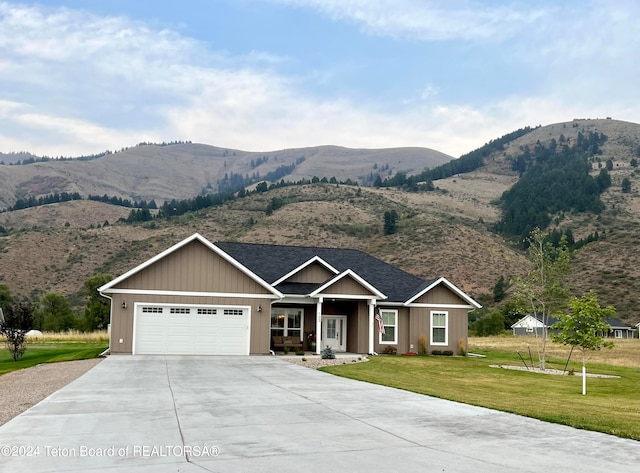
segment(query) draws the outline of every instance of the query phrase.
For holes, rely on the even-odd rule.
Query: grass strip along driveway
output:
[[[27,349],[21,359],[17,361],[13,361],[12,357],[8,350],[4,349],[0,350],[0,375],[10,372],[38,365],[43,363],[47,363],[78,360],[87,359],[96,357],[107,348],[108,343],[104,342],[86,341],[65,341],[63,342],[44,342],[28,343]]]
[[[620,378],[587,378],[587,396],[581,394],[582,377],[578,376],[559,376],[495,368],[489,365],[523,365],[516,354],[494,350],[474,350],[487,358],[426,356],[393,356],[387,355],[371,357],[370,362],[321,368],[326,372],[345,377],[388,386],[436,397],[499,410],[583,429],[597,431],[640,441],[640,370],[636,368],[602,365],[588,365],[588,372],[620,376]],[[560,360],[550,360],[556,366],[565,364]],[[570,368],[580,370],[577,364],[571,363]]]

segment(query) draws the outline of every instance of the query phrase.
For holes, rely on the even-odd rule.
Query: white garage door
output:
[[[183,354],[206,355],[249,355],[249,310],[245,307],[225,307],[136,304],[134,326],[134,337],[133,354]]]

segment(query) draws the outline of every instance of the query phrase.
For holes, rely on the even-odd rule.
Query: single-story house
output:
[[[358,250],[224,242],[212,243],[197,232],[97,289],[100,294],[111,299],[110,350],[111,354],[192,354],[225,355],[267,354],[274,349],[279,349],[283,339],[302,349],[318,353],[327,345],[336,351],[359,353],[381,353],[390,345],[400,353],[419,350],[421,336],[428,352],[450,350],[458,354],[460,344],[467,341],[468,310],[481,307],[475,300],[444,278],[424,280]]]
[[[543,333],[543,327],[545,326],[542,321],[543,319],[541,315],[534,316],[530,315],[526,315],[511,326],[514,335],[533,336],[541,336]],[[611,327],[608,333],[604,335],[607,338],[625,339],[633,337],[634,328],[614,318],[607,318],[607,322]],[[559,321],[557,318],[550,316],[547,319],[547,334],[557,334],[557,330],[551,328],[552,325]]]

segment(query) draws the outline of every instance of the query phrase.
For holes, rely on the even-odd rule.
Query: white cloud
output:
[[[141,141],[191,140],[225,147],[259,151],[324,144],[364,147],[426,146],[457,156],[522,126],[569,120],[575,116],[605,116],[640,121],[636,90],[625,85],[637,76],[638,66],[632,59],[615,68],[623,53],[637,58],[638,49],[629,20],[614,9],[601,20],[611,34],[586,35],[582,44],[554,32],[556,23],[513,48],[527,54],[521,61],[537,73],[547,66],[550,74],[561,74],[564,80],[550,80],[537,90],[490,101],[477,100],[474,105],[445,102],[439,91],[448,84],[426,83],[399,107],[389,107],[372,97],[368,102],[339,95],[320,97],[304,89],[307,81],[331,83],[331,65],[316,71],[301,70],[299,77],[278,75],[276,66],[291,59],[269,52],[252,51],[239,56],[209,49],[207,45],[168,30],[159,30],[123,17],[104,17],[67,9],[46,10],[0,2],[0,151],[24,150],[47,155],[89,154],[131,145]],[[492,37],[491,30],[534,21],[535,13],[511,13],[501,20],[495,8],[472,16],[474,4],[464,2],[467,13],[446,21],[442,17],[443,3],[402,0],[393,3],[380,1],[287,0],[301,6],[312,6],[334,16],[355,19],[393,35],[414,34],[444,39],[448,30],[454,38],[467,33],[476,38]],[[580,16],[572,34],[597,25],[596,12]],[[611,102],[604,95],[588,93],[602,76],[612,81],[596,88],[599,92],[611,86],[617,99]],[[530,47],[542,35],[548,36],[547,49]],[[581,61],[562,61],[571,54],[581,57]],[[636,94],[625,101],[618,98],[631,91]],[[612,66],[598,72],[599,63]],[[607,46],[606,41],[615,41],[616,47]],[[626,84],[616,88],[616,80]],[[579,73],[571,72],[580,65]]]
[[[496,2],[477,2],[444,0],[273,0],[279,3],[314,8],[336,20],[349,20],[361,25],[369,33],[394,37],[406,37],[423,40],[434,40],[438,41],[455,39],[492,41],[504,39],[515,34],[523,27],[539,20],[550,13],[539,7],[528,7],[517,9],[509,5],[496,5]]]

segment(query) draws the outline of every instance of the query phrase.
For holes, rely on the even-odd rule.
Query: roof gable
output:
[[[407,305],[419,303],[430,303],[423,299],[425,295],[439,286],[445,287],[465,304],[466,304],[475,308],[481,308],[481,305],[445,278],[443,277],[433,280],[425,281],[405,303]],[[445,303],[452,303],[449,301],[442,301]]]
[[[318,256],[315,256],[308,260],[301,265],[284,275],[272,284],[275,286],[283,282],[306,283],[317,283],[324,282],[329,276],[338,274],[340,272]]]
[[[196,233],[185,239],[132,269],[99,288],[98,291],[102,293],[110,293],[118,290],[117,286],[123,284],[128,280],[132,280],[155,265],[171,259],[191,244],[196,243],[202,244],[207,250],[212,252],[227,263],[247,276],[268,292],[282,298],[282,294],[269,284],[243,265],[221,250],[198,233]]]
[[[351,270],[347,270],[333,278],[310,293],[310,297],[323,296],[337,297],[346,296],[350,298],[369,298],[374,297],[382,299],[386,299],[385,295],[355,273]]]

